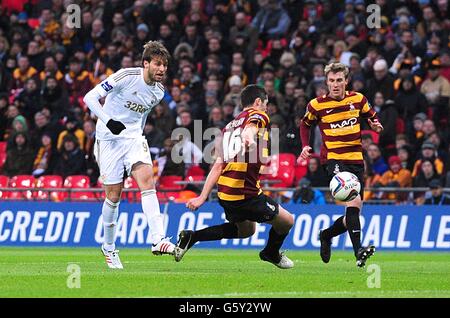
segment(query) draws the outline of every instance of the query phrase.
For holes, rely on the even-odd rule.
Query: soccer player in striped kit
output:
[[[256,222],[272,224],[266,246],[259,254],[261,260],[269,262],[282,269],[292,268],[294,264],[280,249],[294,222],[292,215],[268,196],[264,195],[259,183],[260,172],[263,167],[262,163],[268,156],[268,148],[264,145],[268,138],[268,131],[264,129],[269,126],[269,118],[266,113],[268,98],[264,89],[256,85],[248,85],[242,90],[240,99],[244,110],[224,128],[222,138],[216,138],[216,150],[217,158],[207,178],[201,194],[196,198],[191,199],[186,205],[189,209],[195,211],[206,201],[213,187],[217,182],[219,202],[224,209],[226,218],[229,222],[196,231],[184,230],[180,232],[179,237],[174,253],[176,261],[180,261],[184,255],[196,242],[226,239],[247,238],[254,234],[256,227]]]
[[[317,124],[320,130],[323,142],[320,155],[321,163],[326,171],[330,181],[333,176],[339,172],[346,171],[353,173],[357,176],[361,185],[361,194],[363,194],[364,178],[364,164],[362,150],[360,125],[362,120],[367,120],[372,130],[380,132],[384,129],[377,117],[376,113],[370,106],[365,96],[359,93],[345,90],[348,83],[349,69],[342,63],[331,63],[325,67],[326,83],[329,91],[327,95],[315,98],[308,103],[306,113],[301,122],[300,129],[301,140],[303,148],[298,160],[307,160],[311,155],[311,148],[309,144],[311,126]],[[331,256],[331,239],[348,231],[351,239],[356,259],[357,266],[361,267],[365,266],[366,261],[375,251],[375,246],[361,247],[361,228],[359,216],[362,206],[362,198],[359,194],[355,199],[346,203],[345,215],[338,218],[330,228],[320,231],[319,236],[321,244],[320,254],[323,262],[328,263]]]

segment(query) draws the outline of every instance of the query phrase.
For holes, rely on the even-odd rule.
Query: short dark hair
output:
[[[263,101],[267,99],[268,99],[267,93],[266,93],[265,89],[255,84],[250,84],[252,85],[247,85],[241,92],[240,101],[243,108],[248,107],[252,105],[258,97],[259,98]]]
[[[161,57],[167,63],[168,63],[170,56],[170,54],[164,45],[159,41],[148,41],[144,46],[144,50],[142,54],[142,65],[144,61],[151,62],[152,58],[157,57]]]

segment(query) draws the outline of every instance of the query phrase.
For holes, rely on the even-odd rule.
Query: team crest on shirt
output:
[[[355,110],[355,106],[351,103],[349,103],[349,109],[351,110]]]
[[[112,86],[107,82],[109,81],[104,81],[106,82],[101,83],[101,87],[107,92],[109,92],[112,88],[113,90],[113,86]]]

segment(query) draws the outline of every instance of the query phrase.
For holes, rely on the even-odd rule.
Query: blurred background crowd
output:
[[[155,160],[155,174],[185,176],[186,170],[198,165],[206,174],[209,166],[202,162],[202,146],[187,140],[177,144],[170,139],[173,129],[184,126],[193,134],[195,120],[200,120],[204,129],[211,127],[223,128],[240,111],[239,92],[246,84],[257,83],[268,91],[271,126],[280,129],[280,152],[298,156],[302,147],[299,136],[299,124],[309,100],[327,92],[323,67],[334,60],[348,65],[351,71],[348,89],[363,93],[377,112],[385,130],[379,135],[370,132],[368,126],[362,127],[368,187],[431,187],[439,192],[443,186],[450,187],[450,133],[449,129],[450,87],[449,0],[364,1],[292,0],[124,0],[45,1],[3,0],[0,9],[0,140],[7,144],[1,149],[0,174],[8,176],[27,174],[37,177],[44,175],[89,175],[91,185],[96,185],[99,173],[92,154],[95,137],[95,120],[81,99],[91,88],[121,68],[141,66],[140,54],[144,43],[150,40],[160,40],[172,54],[165,83],[166,91],[164,99],[149,116],[144,132]],[[306,163],[302,186],[319,187],[328,186],[316,156]],[[366,199],[388,199],[403,201],[407,199],[403,194],[373,191],[365,193]],[[379,28],[369,28],[367,22],[372,11],[367,12],[367,6],[373,2],[380,7]],[[65,8],[73,2],[81,7],[79,28],[70,26],[67,20],[75,22]],[[185,159],[181,165],[173,163],[168,155],[173,147],[179,147]],[[321,140],[319,132],[315,130],[310,141],[316,154],[320,151]],[[427,200],[423,193],[415,193],[413,199],[420,204]]]

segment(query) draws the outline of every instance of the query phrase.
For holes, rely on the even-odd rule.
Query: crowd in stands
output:
[[[202,146],[186,138],[179,142],[171,141],[171,132],[178,127],[187,128],[194,137],[194,121],[201,121],[203,130],[211,127],[222,128],[240,111],[239,90],[249,83],[257,83],[265,88],[269,96],[268,110],[272,126],[280,129],[280,152],[299,155],[302,147],[299,136],[299,124],[309,100],[327,93],[324,81],[324,66],[335,60],[348,65],[351,71],[348,89],[363,93],[377,112],[385,129],[379,136],[369,131],[368,125],[362,126],[367,178],[366,187],[376,189],[365,194],[366,199],[380,199],[407,200],[403,194],[376,191],[377,187],[433,187],[450,187],[450,111],[450,6],[448,0],[369,1],[380,6],[379,27],[368,27],[368,1],[292,0],[111,0],[69,1],[80,5],[80,25],[74,27],[67,21],[76,22],[66,9],[67,0],[2,1],[0,8],[0,140],[7,143],[1,166],[0,174],[10,176],[22,174],[43,175],[88,175],[92,186],[97,184],[99,173],[93,154],[95,135],[95,119],[83,102],[84,95],[98,83],[121,68],[140,66],[143,44],[150,40],[160,40],[172,54],[165,83],[166,93],[162,102],[150,114],[144,132],[154,158],[159,164],[159,175],[184,175],[192,165],[199,165],[207,172],[209,166],[202,161]],[[313,188],[326,186],[318,159],[313,157],[307,164],[306,179]],[[182,165],[175,164],[168,155],[173,147],[178,147],[184,158]],[[311,141],[315,154],[320,151],[321,135],[315,129]],[[423,193],[416,193],[414,199],[418,204],[428,200]]]

